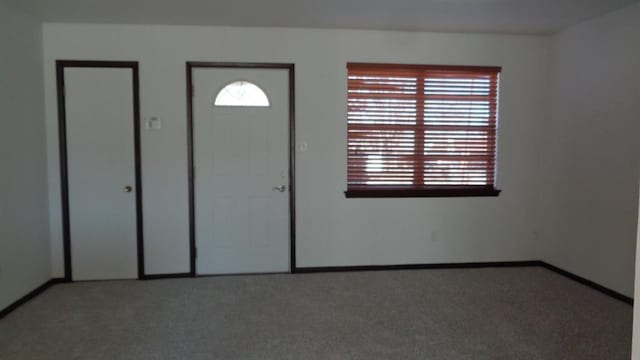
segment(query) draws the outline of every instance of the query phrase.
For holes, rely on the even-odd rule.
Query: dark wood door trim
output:
[[[289,87],[289,197],[290,265],[290,271],[293,273],[297,272],[296,257],[296,241],[295,182],[295,65],[288,63],[252,63],[230,62],[186,62],[187,121],[188,164],[189,224],[190,266],[190,275],[196,277],[196,256],[195,219],[194,152],[193,125],[193,68],[227,68],[250,69],[288,69]]]
[[[128,68],[132,70],[133,101],[134,109],[133,119],[134,141],[136,200],[136,211],[138,278],[145,279],[144,265],[143,215],[142,210],[141,152],[140,131],[140,107],[138,62],[130,61],[96,61],[74,60],[56,60],[56,80],[57,92],[59,143],[61,191],[62,219],[64,260],[64,281],[72,281],[70,223],[69,204],[68,168],[67,145],[65,89],[64,69],[69,68]]]

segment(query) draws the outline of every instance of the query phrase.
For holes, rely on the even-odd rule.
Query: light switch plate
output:
[[[161,129],[162,124],[160,118],[155,116],[151,116],[153,117],[149,117],[146,122],[146,129],[153,130],[157,130]]]

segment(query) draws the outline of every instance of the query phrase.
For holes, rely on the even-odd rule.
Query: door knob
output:
[[[132,186],[127,185],[127,187],[126,185],[123,189],[124,192],[128,193],[132,192],[133,189]]]
[[[272,190],[273,190],[281,192],[284,192],[286,188],[286,186],[284,185],[279,185],[281,186],[273,187]]]

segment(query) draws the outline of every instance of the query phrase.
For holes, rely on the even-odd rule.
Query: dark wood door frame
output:
[[[137,255],[138,279],[144,279],[144,256],[142,198],[140,134],[140,107],[138,62],[128,61],[95,61],[73,60],[56,60],[56,73],[58,117],[61,193],[64,262],[64,281],[72,281],[71,249],[68,172],[65,89],[64,69],[69,68],[127,68],[132,70],[133,102],[134,111],[133,118],[136,198]]]
[[[194,153],[193,118],[193,69],[200,68],[225,68],[248,69],[283,69],[288,70],[289,84],[289,221],[290,243],[290,272],[297,273],[296,256],[296,246],[295,177],[295,65],[282,63],[252,63],[230,62],[186,62],[187,119],[188,165],[189,223],[190,259],[190,275],[196,277],[196,255],[195,218]]]

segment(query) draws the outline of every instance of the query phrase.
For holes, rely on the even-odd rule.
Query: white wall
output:
[[[42,33],[40,23],[31,18],[0,3],[0,168],[2,172],[0,179],[0,310],[50,279],[50,269],[47,186],[47,169],[43,99],[42,50]]]
[[[140,60],[142,116],[160,116],[164,122],[161,131],[143,131],[142,144],[146,272],[150,274],[188,271],[187,172],[185,61],[293,62],[296,66],[297,141],[308,141],[308,152],[297,154],[297,257],[299,266],[315,266],[524,260],[540,258],[539,242],[535,240],[534,201],[538,196],[539,185],[530,164],[536,162],[541,120],[547,116],[548,37],[296,29],[285,29],[45,24],[44,33],[46,107],[48,136],[53,271],[56,276],[62,275],[62,247],[60,223],[54,61],[58,59]],[[343,193],[346,186],[346,69],[347,61],[434,64],[496,65],[503,67],[501,102],[498,182],[503,192],[498,198],[398,199],[345,199]]]
[[[544,233],[547,249],[544,259],[553,264],[629,296],[633,296],[634,262],[640,158],[640,59],[640,5],[635,5],[568,29],[553,38],[551,117],[548,127],[545,167],[547,194],[544,210],[548,215],[549,223]]]

